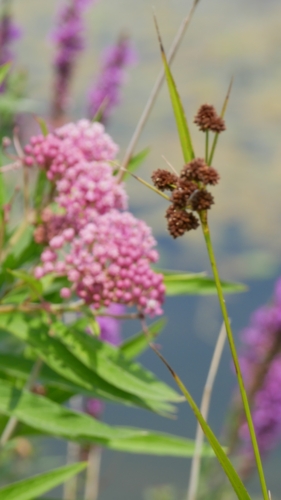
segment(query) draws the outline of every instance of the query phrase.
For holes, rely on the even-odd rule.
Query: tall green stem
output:
[[[251,413],[240,366],[232,332],[225,302],[223,294],[219,275],[211,240],[206,211],[200,212],[200,219],[210,261],[216,285],[220,305],[229,343],[235,369],[237,375],[238,383],[244,408],[248,425],[255,457],[262,491],[264,500],[269,500],[268,491],[266,484],[259,450]]]
[[[205,161],[208,165],[209,151],[209,130],[206,130],[205,135]]]

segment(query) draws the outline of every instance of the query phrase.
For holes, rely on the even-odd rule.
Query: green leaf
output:
[[[166,296],[183,295],[216,295],[217,291],[214,279],[210,277],[199,274],[172,274],[169,272],[161,271],[164,275],[164,283],[166,287]],[[221,282],[224,293],[232,293],[243,292],[247,290],[247,288],[244,284],[227,282]]]
[[[124,181],[125,180],[130,177],[130,174],[136,171],[139,166],[141,165],[148,155],[150,151],[150,149],[151,148],[147,147],[131,158],[127,167],[127,169],[130,173],[125,173],[124,177]]]
[[[68,480],[73,476],[77,474],[86,468],[87,464],[86,462],[80,462],[80,463],[64,466],[54,470],[17,482],[0,489],[0,496],[1,500],[32,500],[36,497],[45,493]]]
[[[5,204],[6,200],[6,190],[5,186],[4,177],[2,172],[0,172],[0,202],[1,218],[2,220],[3,218],[3,205]],[[1,220],[1,224],[3,224],[3,221]]]
[[[0,67],[0,86],[6,77],[11,67],[11,63],[9,62]]]
[[[10,270],[9,272],[14,276],[22,281],[29,287],[32,293],[31,294],[31,298],[33,299],[37,299],[41,297],[43,292],[43,288],[42,283],[31,274],[23,270]]]
[[[154,375],[139,364],[130,361],[123,358],[118,349],[108,344],[101,341],[97,338],[90,335],[78,327],[78,321],[76,324],[67,326],[60,322],[52,323],[52,329],[56,335],[62,342],[83,364],[105,380],[120,389],[131,393],[141,398],[153,399],[155,401],[180,401],[178,393],[165,384],[157,380]]]
[[[42,205],[42,201],[44,201],[44,196],[45,192],[49,189],[51,184],[46,175],[46,173],[44,170],[40,169],[38,173],[38,174],[34,191],[34,197],[33,195],[35,209],[39,209]]]
[[[147,431],[143,431],[141,435],[131,437],[122,439],[110,440],[110,448],[121,451],[144,454],[150,454],[164,456],[192,457],[194,455],[195,445],[194,441],[164,434],[160,434]],[[214,457],[214,453],[212,449],[208,444],[203,444],[202,456],[207,457]]]
[[[173,369],[159,351],[154,347],[155,352],[168,369],[176,383],[180,389],[194,413],[203,431],[214,451],[218,460],[229,480],[239,500],[251,500],[249,495],[245,487],[240,478],[219,442],[204,418],[195,402],[186,387]]]
[[[37,259],[40,255],[42,251],[42,247],[36,243],[33,238],[33,228],[31,225],[25,226],[24,222],[17,230],[21,231],[20,237],[17,240],[15,244],[10,244],[10,240],[7,245],[8,246],[4,250],[7,254],[4,260],[0,274],[0,285],[4,283],[8,284],[14,281],[13,277],[9,271],[11,270],[18,269],[25,264],[29,263]],[[11,242],[15,234],[15,232],[11,238]]]
[[[162,318],[157,321],[150,325],[149,324],[147,335],[142,331],[131,337],[122,343],[119,349],[123,356],[128,359],[132,359],[140,355],[143,351],[147,349],[149,341],[153,341],[163,329],[166,323],[165,319]]]
[[[137,428],[110,426],[82,413],[76,412],[51,401],[44,397],[32,394],[24,390],[20,391],[8,382],[3,380],[0,385],[0,413],[10,416],[14,416],[21,422],[43,434],[74,441],[99,444],[105,447],[126,452],[185,457],[190,457],[194,450],[194,443],[188,439]],[[203,454],[211,456],[210,446],[205,445]]]
[[[94,387],[91,391],[83,386],[72,383],[45,365],[41,368],[38,380],[46,387],[48,398],[57,401],[65,401],[70,398],[73,394],[82,394],[85,396],[95,398],[102,398],[98,386]],[[0,354],[0,378],[3,378],[2,373],[9,376],[23,381],[27,381],[30,375],[34,362],[21,356],[17,356],[12,354]],[[113,401],[131,405],[137,406],[157,412],[164,416],[168,416],[175,411],[174,407],[166,403],[159,403],[148,400],[146,401],[135,398],[131,395],[120,391],[115,391],[115,388],[108,385],[112,393],[107,392],[107,397],[103,396],[106,401]]]
[[[44,137],[46,137],[47,136],[49,132],[47,123],[46,122],[42,117],[36,116],[35,115],[35,120],[36,120],[40,127],[41,132]]]
[[[155,390],[146,390],[150,397],[142,397],[138,395],[129,386],[128,390],[122,390],[114,383],[110,383],[97,373],[100,370],[94,371],[79,360],[76,351],[70,352],[66,346],[62,344],[59,340],[49,335],[49,328],[43,321],[38,311],[34,317],[22,313],[4,314],[0,314],[0,329],[9,333],[32,346],[39,357],[53,370],[62,377],[66,379],[76,386],[76,392],[83,392],[89,396],[114,402],[141,407],[158,413],[167,416],[169,412],[175,412],[174,407],[167,403],[170,401],[180,401],[181,397],[174,391],[163,384],[169,394],[159,395],[157,393],[155,399],[152,395],[157,391],[158,385],[156,384]],[[102,352],[96,354],[96,364],[103,363],[104,356]],[[59,388],[68,390],[68,387],[62,384]],[[96,339],[102,345],[107,346]],[[113,347],[113,353],[118,356],[115,352]],[[114,364],[109,362],[110,367]],[[93,337],[84,334],[89,338]]]
[[[175,379],[182,391],[195,414],[201,426],[203,431],[206,436],[216,455],[236,494],[239,500],[251,500],[249,494],[246,489],[240,478],[219,442],[209,426],[201,414],[199,409],[190,394],[187,390],[184,385],[175,374]]]
[[[191,139],[187,122],[182,104],[170,69],[167,60],[162,42],[160,35],[159,29],[155,20],[156,27],[158,35],[162,59],[171,100],[178,132],[183,154],[184,159],[186,163],[190,162],[194,157],[194,153]]]

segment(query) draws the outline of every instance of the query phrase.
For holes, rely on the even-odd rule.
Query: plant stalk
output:
[[[122,167],[126,169],[132,156],[134,150],[139,138],[148,118],[160,89],[165,79],[165,72],[163,68],[159,74],[140,118],[126,151],[124,158],[122,162]],[[171,64],[178,49],[182,40],[186,30],[191,20],[199,0],[194,0],[190,11],[187,17],[184,18],[177,32],[173,41],[167,57],[168,63]],[[118,174],[118,181],[121,182],[125,174],[126,170],[120,170]]]
[[[209,152],[209,130],[206,130],[205,135],[205,160],[206,164],[208,164]]]
[[[90,447],[88,458],[88,464],[86,476],[85,493],[85,500],[97,500],[99,493],[99,477],[100,473],[101,453],[101,448],[94,445]]]
[[[203,232],[210,261],[214,277],[223,318],[225,325],[230,348],[236,374],[247,421],[251,438],[254,453],[259,477],[264,500],[269,500],[268,493],[258,445],[252,418],[247,395],[245,388],[241,370],[236,349],[231,327],[223,294],[219,275],[215,257],[211,240],[206,211],[202,211],[200,214],[200,218]]]
[[[204,419],[207,421],[211,397],[213,386],[218,369],[226,338],[226,331],[224,323],[223,323],[217,340],[204,389],[201,402],[200,411]],[[192,460],[191,467],[189,484],[187,494],[187,500],[196,500],[200,470],[201,460],[201,455],[204,439],[204,434],[199,422],[197,424],[195,442],[195,448]]]

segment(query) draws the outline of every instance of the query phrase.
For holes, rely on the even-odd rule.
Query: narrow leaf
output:
[[[143,431],[139,435],[122,439],[111,440],[109,445],[110,449],[114,449],[127,452],[143,454],[151,454],[161,456],[191,457],[194,455],[195,445],[194,441],[166,434],[160,434],[147,431]],[[214,452],[208,444],[204,444],[202,451],[202,456],[207,457],[214,457]]]
[[[121,356],[117,348],[101,341],[97,338],[89,335],[77,326],[73,325],[67,326],[60,322],[52,324],[52,329],[55,334],[70,351],[86,366],[105,380],[118,388],[129,392],[141,398],[153,399],[156,401],[162,400],[171,401],[179,401],[179,396],[175,391],[165,384],[157,380],[153,374],[138,364],[125,359]]]
[[[11,63],[9,62],[5,64],[3,64],[0,68],[0,84],[2,84],[2,83],[6,77],[11,67]]]
[[[0,385],[0,413],[10,416],[14,416],[21,422],[43,434],[79,442],[95,443],[111,449],[129,452],[172,456],[187,457],[191,456],[194,450],[194,442],[180,437],[137,428],[110,426],[95,419],[91,416],[68,409],[43,397],[24,391],[20,391],[8,382],[3,380]],[[207,456],[211,455],[210,447],[206,445],[203,453]]]
[[[40,169],[37,178],[33,196],[35,209],[39,209],[42,204],[42,201],[44,201],[44,195],[48,188],[49,189],[51,184],[46,175],[46,173],[44,170]]]
[[[166,323],[165,319],[161,318],[161,319],[157,321],[150,325],[149,324],[147,335],[142,331],[131,337],[122,343],[119,349],[123,356],[128,359],[132,359],[138,356],[145,350],[149,347],[149,342],[154,340],[162,330]]]
[[[140,407],[155,412],[164,416],[169,417],[176,411],[175,407],[168,403],[162,402],[156,402],[152,400],[145,400],[139,399],[125,392],[117,390],[108,384],[109,389],[107,393],[107,398],[105,395],[101,396],[101,391],[97,385],[91,389],[87,388],[83,385],[74,384],[45,365],[44,365],[40,371],[38,380],[44,385],[47,390],[47,397],[55,401],[63,402],[69,399],[73,394],[81,394],[87,397],[102,399],[106,401],[111,401],[121,403],[127,405]],[[27,381],[30,375],[34,362],[21,356],[9,354],[0,354],[0,378],[7,376],[16,378],[17,380]]]
[[[147,147],[131,158],[127,167],[127,170],[131,173],[127,173],[129,172],[126,172],[123,179],[125,180],[130,177],[130,174],[136,171],[139,166],[141,165],[148,155],[150,151],[150,149],[151,148]]]
[[[34,317],[19,313],[14,313],[13,316],[6,314],[0,314],[0,328],[32,346],[39,357],[53,370],[62,377],[66,379],[76,386],[78,390],[85,393],[89,396],[110,401],[136,406],[150,410],[166,416],[168,412],[174,412],[174,407],[167,403],[170,401],[181,401],[181,396],[164,384],[163,385],[169,394],[159,395],[155,398],[151,395],[155,393],[158,388],[158,383],[154,389],[147,390],[147,396],[139,397],[129,386],[127,390],[123,390],[110,383],[97,373],[89,368],[78,359],[75,352],[71,353],[66,346],[62,344],[59,340],[49,335],[49,328],[42,320],[39,313]],[[96,355],[96,364],[102,363],[104,356],[97,352]],[[60,385],[60,389],[68,389],[67,386]],[[118,350],[116,355],[113,347],[113,353],[118,357]],[[107,344],[99,343],[105,346]]]
[[[170,272],[166,274],[165,271],[161,271],[164,275],[164,283],[166,287],[166,295],[170,296],[179,295],[216,295],[217,291],[214,279],[210,277],[199,274],[171,274]],[[221,282],[224,293],[232,293],[243,292],[247,290],[247,288],[243,283]]]
[[[186,163],[190,162],[194,157],[194,153],[192,143],[188,126],[184,111],[176,86],[171,72],[169,67],[164,49],[159,30],[157,23],[156,18],[154,18],[159,41],[160,49],[166,77],[167,82],[176,123],[184,159]]]
[[[19,279],[29,287],[32,293],[31,298],[33,299],[37,299],[41,297],[43,292],[43,288],[42,283],[31,274],[23,270],[9,270],[10,273],[14,276]]]
[[[34,117],[38,124],[40,128],[42,134],[45,138],[47,136],[49,132],[47,123],[46,122],[42,117],[36,116]]]
[[[151,347],[169,370],[176,383],[182,392],[193,411],[203,431],[215,453],[237,496],[239,500],[251,500],[249,495],[241,479],[237,473],[227,455],[209,426],[202,415],[191,395],[181,380],[162,355],[152,343]]]
[[[63,483],[86,468],[87,464],[86,462],[80,462],[80,463],[64,466],[54,470],[17,482],[0,489],[0,496],[1,500],[32,500],[36,497],[41,495],[51,490],[62,483]]]

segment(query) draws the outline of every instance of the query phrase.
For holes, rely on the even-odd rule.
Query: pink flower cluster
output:
[[[55,183],[55,199],[60,212],[55,214],[48,209],[45,219],[47,246],[41,256],[42,265],[35,268],[35,275],[38,279],[49,273],[67,277],[70,283],[69,287],[61,289],[61,296],[67,299],[74,293],[96,309],[107,307],[114,303],[133,305],[146,314],[160,314],[165,292],[162,275],[155,273],[149,266],[158,260],[158,254],[154,249],[156,243],[148,226],[126,211],[127,196],[123,184],[118,184],[108,161],[113,159],[117,151],[117,147],[105,132],[102,125],[84,120],[74,124],[69,124],[46,136],[33,137],[25,149],[27,156],[25,163],[32,164],[36,162],[47,171],[48,178]],[[39,240],[37,227],[34,237]]]
[[[96,161],[109,161],[115,158],[119,148],[113,141],[109,135],[105,133],[103,125],[97,122],[92,123],[86,119],[80,121],[76,124],[70,123],[63,126],[50,133],[45,138],[43,135],[33,136],[27,146],[25,146],[25,156],[24,161],[27,166],[31,166],[36,164],[47,170],[47,175],[49,180],[53,181],[64,177],[67,169],[79,162],[85,161],[89,162]]]

